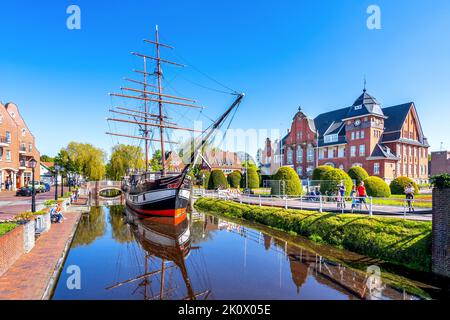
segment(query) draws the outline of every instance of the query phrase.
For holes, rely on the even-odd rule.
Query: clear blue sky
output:
[[[319,113],[350,105],[362,91],[364,74],[369,92],[385,106],[415,101],[425,134],[429,139],[432,150],[439,150],[441,141],[450,150],[450,2],[446,0],[422,1],[415,0],[325,1],[316,0],[268,1],[210,1],[136,1],[40,0],[28,1],[1,1],[0,37],[2,49],[0,55],[0,102],[16,102],[35,136],[41,153],[53,155],[71,140],[90,142],[108,151],[115,141],[103,134],[108,128],[105,119],[111,100],[107,94],[123,85],[122,77],[132,75],[128,70],[138,67],[136,58],[129,56],[129,51],[142,51],[146,48],[141,39],[153,37],[154,25],[158,24],[164,41],[175,45],[178,53],[199,69],[235,89],[246,93],[247,97],[233,124],[234,128],[279,128],[284,134],[300,104],[312,118]],[[186,95],[197,97],[209,106],[208,115],[217,115],[231,99],[188,84],[185,80],[179,88]],[[69,31],[66,27],[66,8],[71,4],[78,4],[82,11],[82,30]],[[366,27],[367,7],[376,3],[381,9],[382,30],[370,30]],[[187,71],[190,79],[212,87],[220,88],[195,73]],[[180,79],[175,71],[168,70],[172,78]],[[175,53],[168,58],[177,59]],[[253,155],[257,146],[252,146]]]

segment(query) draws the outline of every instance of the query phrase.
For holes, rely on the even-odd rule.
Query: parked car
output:
[[[45,185],[39,181],[35,181],[34,185],[35,185],[36,194],[37,193],[41,193],[45,192]],[[32,183],[29,183],[28,186],[28,188],[32,189]]]
[[[23,187],[18,190],[17,189],[16,196],[23,196],[28,197],[32,195],[32,193],[31,188],[27,187]]]

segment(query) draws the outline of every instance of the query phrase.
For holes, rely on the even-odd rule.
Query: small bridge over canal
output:
[[[120,181],[116,181],[105,180],[101,181],[95,181],[87,182],[85,187],[83,188],[85,193],[85,195],[89,195],[89,193],[94,196],[99,197],[103,193],[109,191],[119,191],[121,195],[122,193],[121,186],[122,182]]]

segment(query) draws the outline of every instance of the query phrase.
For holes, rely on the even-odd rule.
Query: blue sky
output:
[[[138,59],[129,55],[129,51],[144,51],[151,54],[150,47],[142,43],[142,38],[153,38],[154,26],[159,25],[163,41],[173,44],[177,51],[166,56],[171,59],[188,61],[192,65],[230,87],[246,93],[246,98],[232,126],[236,128],[279,129],[285,133],[299,105],[313,118],[320,113],[352,104],[362,91],[364,74],[367,79],[367,89],[385,107],[414,100],[432,150],[439,150],[441,141],[450,150],[449,126],[450,109],[450,2],[443,0],[426,1],[410,0],[382,1],[344,0],[340,1],[304,0],[280,1],[193,1],[136,1],[41,0],[29,1],[1,1],[0,37],[2,48],[0,55],[0,101],[17,103],[30,128],[34,132],[41,153],[53,155],[70,141],[90,142],[108,151],[117,140],[103,134],[109,129],[105,119],[113,102],[107,94],[124,85],[123,76],[133,76],[130,69],[139,68]],[[218,89],[222,88],[191,68],[181,71],[168,67],[166,77],[184,95],[194,97],[207,106],[206,115],[215,116],[225,109],[232,97],[195,86],[192,82]],[[66,9],[72,3],[81,7],[82,30],[67,30],[66,25]],[[382,30],[369,30],[366,26],[367,6],[377,4],[381,10]],[[258,146],[253,144],[248,151],[254,154]]]

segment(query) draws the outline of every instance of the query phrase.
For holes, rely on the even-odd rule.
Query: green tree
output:
[[[349,175],[351,179],[355,180],[356,184],[356,185],[360,185],[360,183],[370,177],[369,176],[369,175],[365,169],[359,166],[354,166],[348,170],[348,175]]]
[[[326,172],[322,176],[320,190],[322,194],[333,195],[337,194],[340,184],[343,183],[346,189],[346,196],[350,195],[351,190],[353,186],[353,182],[349,176],[346,172],[340,169],[334,169]]]
[[[54,158],[47,155],[43,155],[40,157],[40,161],[43,162],[54,162]]]
[[[300,179],[298,175],[293,168],[289,167],[280,167],[276,173],[273,177],[273,180],[280,181],[280,183],[273,183],[271,193],[274,195],[279,195],[283,194],[288,195],[302,195],[303,192]]]
[[[109,163],[108,163],[106,172],[108,177],[109,178],[117,181],[127,174],[128,170],[143,169],[145,166],[144,155],[142,150],[140,147],[120,144],[113,147],[111,157]]]
[[[208,189],[210,190],[214,190],[220,187],[224,188],[228,187],[228,183],[226,178],[224,174],[221,170],[213,170],[211,173],[211,175],[208,182]]]
[[[150,161],[150,166],[152,171],[157,172],[162,171],[162,155],[161,150],[156,150],[152,157],[152,158]]]
[[[327,172],[332,170],[335,169],[331,166],[327,165],[321,165],[323,166],[318,166],[318,167],[314,169],[311,179],[314,180],[323,180],[322,176]]]
[[[374,197],[386,197],[386,198],[391,196],[391,192],[389,187],[387,183],[382,179],[376,176],[372,176],[365,179],[364,182],[365,188],[366,186],[367,195]]]

